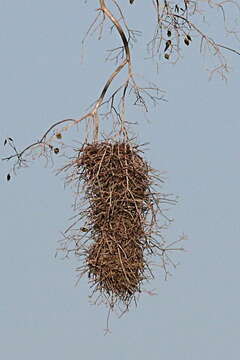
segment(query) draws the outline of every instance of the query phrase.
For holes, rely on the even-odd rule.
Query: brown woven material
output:
[[[154,254],[160,244],[153,239],[153,232],[156,232],[158,207],[156,197],[159,201],[158,194],[152,191],[153,175],[153,170],[142,157],[138,146],[134,146],[127,142],[118,142],[104,141],[98,143],[86,144],[78,151],[78,155],[74,162],[74,168],[71,180],[83,185],[85,201],[87,200],[87,207],[83,210],[79,202],[79,218],[86,220],[88,236],[85,247],[81,247],[82,237],[86,239],[86,235],[81,235],[81,227],[72,238],[74,245],[72,250],[76,254],[84,256],[84,264],[78,269],[81,273],[88,273],[89,281],[94,294],[99,293],[112,306],[121,301],[127,307],[137,294],[141,292],[141,286],[143,281],[152,277],[152,273],[149,267],[147,258],[149,254]]]

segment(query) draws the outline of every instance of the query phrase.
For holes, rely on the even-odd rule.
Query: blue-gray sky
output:
[[[111,317],[111,335],[104,337],[106,310],[103,306],[94,306],[88,303],[88,284],[84,278],[76,288],[74,268],[79,264],[75,261],[64,261],[54,257],[60,232],[66,228],[71,212],[72,194],[70,189],[64,189],[62,178],[54,176],[52,169],[37,161],[31,167],[21,170],[8,184],[5,177],[11,164],[1,162],[1,243],[0,354],[3,359],[89,359],[175,359],[184,360],[237,359],[239,352],[239,305],[240,301],[239,278],[240,227],[239,222],[240,147],[239,142],[240,125],[239,120],[239,57],[229,54],[229,62],[232,66],[227,85],[216,77],[209,83],[203,60],[195,43],[184,51],[184,59],[175,65],[163,64],[156,73],[144,49],[145,42],[150,39],[151,22],[150,18],[151,4],[143,0],[138,0],[131,6],[124,0],[122,4],[132,28],[143,29],[145,33],[133,52],[136,71],[159,84],[167,93],[168,102],[163,102],[149,112],[147,121],[141,111],[129,106],[128,118],[140,122],[137,131],[139,143],[149,142],[149,150],[145,155],[154,168],[167,172],[168,180],[163,190],[179,195],[181,202],[171,211],[176,220],[167,233],[169,240],[174,240],[184,232],[189,236],[185,246],[187,252],[178,255],[179,265],[167,282],[158,277],[149,287],[156,289],[158,295],[153,297],[143,294],[138,307],[121,318]],[[87,42],[83,64],[80,63],[81,41],[95,14],[99,2],[91,0],[86,4],[81,0],[61,1],[0,0],[0,35],[1,51],[0,64],[1,82],[0,135],[3,143],[5,136],[11,136],[19,147],[27,145],[38,138],[52,122],[68,117],[79,117],[96,98],[108,74],[114,67],[112,63],[103,63],[104,50],[119,43],[118,35],[109,37],[108,27],[104,34],[106,41],[98,42],[95,35]],[[220,17],[212,17],[212,26],[206,25],[205,30],[223,40],[226,45],[236,45],[229,37],[221,37]],[[78,139],[79,133],[72,131],[68,139]],[[1,154],[6,154],[2,145]]]

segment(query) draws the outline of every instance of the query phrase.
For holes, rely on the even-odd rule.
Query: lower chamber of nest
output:
[[[86,220],[90,227],[91,241],[86,250],[84,264],[84,272],[87,272],[94,293],[100,293],[112,306],[119,301],[128,306],[137,293],[141,292],[141,283],[147,279],[148,268],[144,253],[150,249],[149,241],[149,226],[147,222],[148,216],[152,219],[153,205],[151,189],[151,170],[147,163],[140,155],[140,151],[137,146],[133,146],[127,142],[117,142],[105,141],[100,143],[85,144],[79,151],[76,161],[75,172],[85,191],[85,196],[88,201],[87,218]]]

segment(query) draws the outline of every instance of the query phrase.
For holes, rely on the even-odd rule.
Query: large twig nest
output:
[[[141,290],[142,282],[152,276],[147,256],[161,250],[161,241],[154,239],[160,234],[157,214],[160,210],[161,195],[152,190],[152,185],[156,177],[154,171],[142,157],[139,147],[132,145],[128,142],[119,142],[106,141],[97,143],[83,145],[75,159],[70,165],[75,167],[69,181],[77,181],[78,186],[82,184],[81,191],[78,187],[77,197],[82,190],[88,207],[81,207],[81,200],[78,199],[79,211],[77,218],[87,224],[87,234],[82,235],[80,225],[67,239],[72,241],[73,245],[71,251],[84,256],[84,264],[78,269],[83,273],[87,273],[94,293],[100,292],[112,307],[117,302],[122,302],[128,307],[131,301]]]

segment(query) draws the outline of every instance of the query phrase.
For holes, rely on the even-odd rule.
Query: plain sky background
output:
[[[180,264],[166,283],[160,275],[148,288],[157,290],[158,296],[142,295],[138,306],[120,319],[113,315],[110,324],[112,333],[105,337],[103,330],[106,325],[106,307],[89,305],[88,297],[89,291],[86,278],[75,287],[75,267],[80,264],[74,259],[69,261],[54,257],[60,233],[69,224],[68,219],[71,215],[72,194],[70,189],[64,189],[62,178],[55,176],[52,168],[45,168],[43,162],[35,161],[30,168],[21,170],[7,184],[6,177],[12,163],[1,162],[1,244],[0,267],[1,286],[0,305],[0,355],[3,360],[82,359],[136,359],[223,360],[239,358],[240,316],[239,264],[240,244],[239,205],[240,201],[240,128],[239,115],[240,57],[226,54],[232,67],[227,84],[216,77],[209,83],[203,59],[199,54],[197,41],[184,50],[184,59],[174,66],[168,63],[161,65],[157,74],[151,61],[146,60],[145,44],[151,37],[153,11],[151,1],[137,0],[131,7],[126,0],[121,0],[131,28],[145,31],[133,51],[135,70],[159,84],[167,93],[168,102],[163,102],[149,112],[147,122],[143,113],[133,106],[129,107],[128,118],[132,121],[138,120],[139,125],[136,129],[140,143],[150,142],[146,157],[156,169],[166,171],[168,180],[162,191],[178,194],[181,200],[172,211],[175,221],[167,233],[169,241],[174,240],[184,232],[189,236],[185,244],[186,252],[176,256]],[[114,64],[104,62],[104,50],[120,44],[118,36],[107,27],[104,33],[105,41],[98,42],[95,35],[89,39],[85,52],[84,63],[80,65],[81,41],[94,16],[99,1],[89,0],[86,4],[80,0],[60,1],[0,0],[0,95],[1,99],[0,120],[1,157],[9,154],[3,146],[5,136],[11,136],[20,148],[39,138],[43,131],[54,122],[65,118],[82,116],[85,110],[97,97]],[[219,14],[215,12],[211,26],[205,25],[205,29],[227,45],[239,47],[230,37],[223,37]],[[67,140],[78,140],[79,134],[73,129]],[[56,165],[62,164],[60,157]]]

